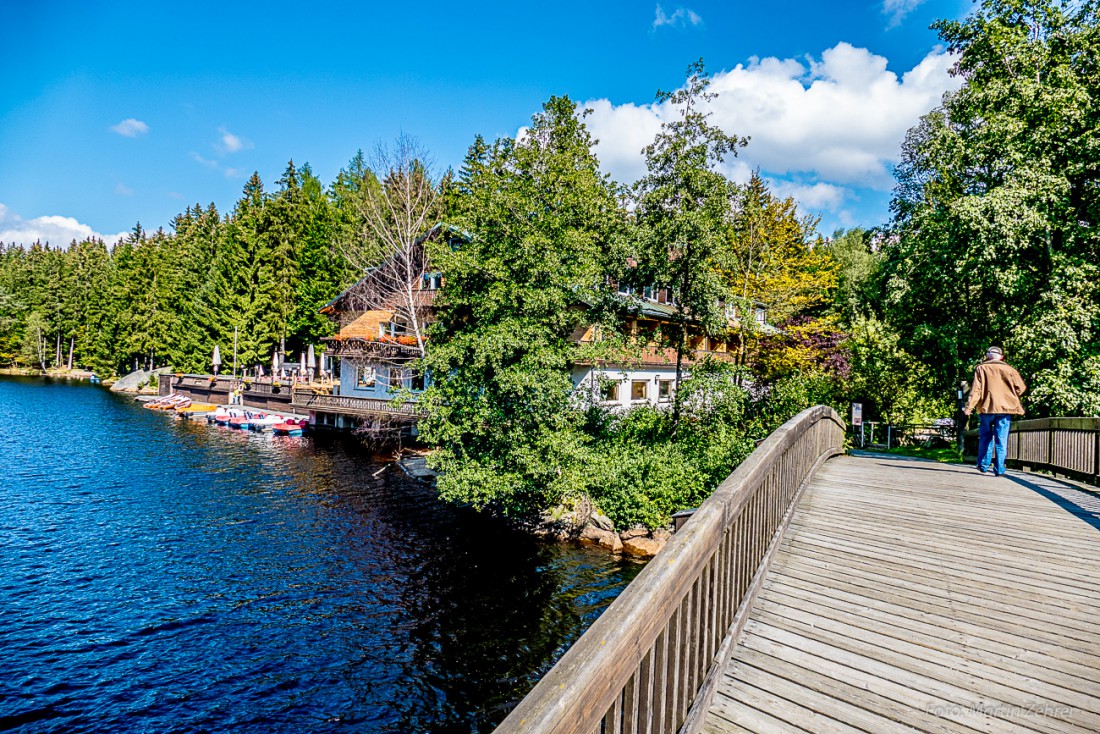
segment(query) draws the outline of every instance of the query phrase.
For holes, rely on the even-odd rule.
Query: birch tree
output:
[[[411,136],[402,135],[390,146],[379,144],[369,165],[377,185],[363,186],[356,201],[361,221],[360,236],[341,243],[344,257],[354,270],[364,275],[364,281],[351,295],[352,310],[384,310],[393,312],[395,322],[402,324],[414,341],[412,346],[418,359],[425,355],[428,303],[422,291],[421,277],[427,266],[423,242],[440,215],[440,185],[433,179],[431,163],[421,145]]]

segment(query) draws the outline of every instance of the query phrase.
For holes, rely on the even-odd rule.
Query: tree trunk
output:
[[[41,368],[44,374],[47,370],[45,362],[45,354],[46,344],[44,336],[42,333],[40,328],[36,328],[36,331],[38,339],[38,355]]]
[[[687,325],[686,321],[681,324],[680,332],[678,336],[675,381],[675,392],[673,399],[672,433],[674,437],[677,433],[681,412],[681,400],[680,387],[682,376],[682,367],[683,357],[687,336]]]

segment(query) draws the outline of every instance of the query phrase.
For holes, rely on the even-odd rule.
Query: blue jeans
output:
[[[1006,470],[1005,463],[1010,423],[1010,414],[980,414],[979,421],[978,469],[983,472],[987,472],[993,459],[994,443],[996,447],[996,460],[993,466],[994,473],[999,476],[1004,474]]]

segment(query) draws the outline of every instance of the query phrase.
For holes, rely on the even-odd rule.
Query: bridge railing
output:
[[[496,731],[501,733],[536,732],[540,734],[663,734],[697,730],[733,646],[743,626],[780,533],[808,479],[824,460],[842,451],[844,424],[833,409],[818,405],[789,420],[758,447],[697,510],[692,518],[516,707]]]
[[[1006,459],[1014,466],[1066,474],[1095,484],[1100,482],[1100,417],[1056,417],[1054,418],[1023,420],[1012,423]],[[967,454],[977,454],[978,431],[973,430],[966,433]]]

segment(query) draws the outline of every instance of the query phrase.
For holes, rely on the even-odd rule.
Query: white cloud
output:
[[[883,0],[882,13],[889,17],[887,28],[890,29],[897,27],[902,23],[906,16],[922,4],[926,0]]]
[[[655,30],[663,26],[681,26],[688,25],[697,26],[702,23],[702,18],[694,11],[690,9],[682,7],[677,7],[671,15],[667,15],[658,3],[656,7],[655,17],[651,28]]]
[[[194,151],[192,151],[188,154],[190,158],[205,167],[212,169],[217,169],[219,165],[217,161],[206,158]]]
[[[140,135],[148,133],[150,128],[145,122],[132,118],[127,118],[108,129],[122,136],[127,137],[134,138]]]
[[[134,190],[127,186],[121,182],[117,182],[115,188],[115,193],[125,196],[130,196],[134,194]]]
[[[812,184],[804,184],[779,180],[770,180],[769,184],[772,192],[781,199],[793,198],[806,208],[813,210],[821,210],[838,211],[848,195],[847,188],[823,182],[819,182]]]
[[[888,69],[886,58],[842,42],[822,53],[820,59],[751,58],[749,62],[712,75],[710,91],[719,94],[709,105],[710,121],[731,134],[751,136],[750,144],[726,163],[724,172],[736,181],[745,181],[752,170],[759,167],[770,180],[797,181],[786,188],[805,206],[836,211],[856,188],[888,192],[893,183],[891,171],[898,159],[905,133],[921,116],[940,104],[944,92],[958,88],[961,81],[948,75],[954,58],[937,49],[900,77]],[[582,104],[593,111],[585,123],[600,142],[596,150],[604,169],[621,182],[635,181],[646,171],[640,149],[651,142],[661,123],[675,118],[676,110],[670,103],[614,105],[604,98]]]
[[[248,140],[240,137],[228,131],[225,127],[219,128],[220,139],[217,147],[220,153],[224,155],[238,152],[238,151],[252,148],[253,144]]]
[[[103,234],[96,232],[88,225],[81,223],[73,217],[54,215],[42,216],[26,220],[11,212],[9,208],[0,203],[0,242],[8,244],[20,244],[28,246],[38,241],[57,247],[66,247],[73,241],[81,241],[93,237],[101,239],[111,246],[129,233]]]

